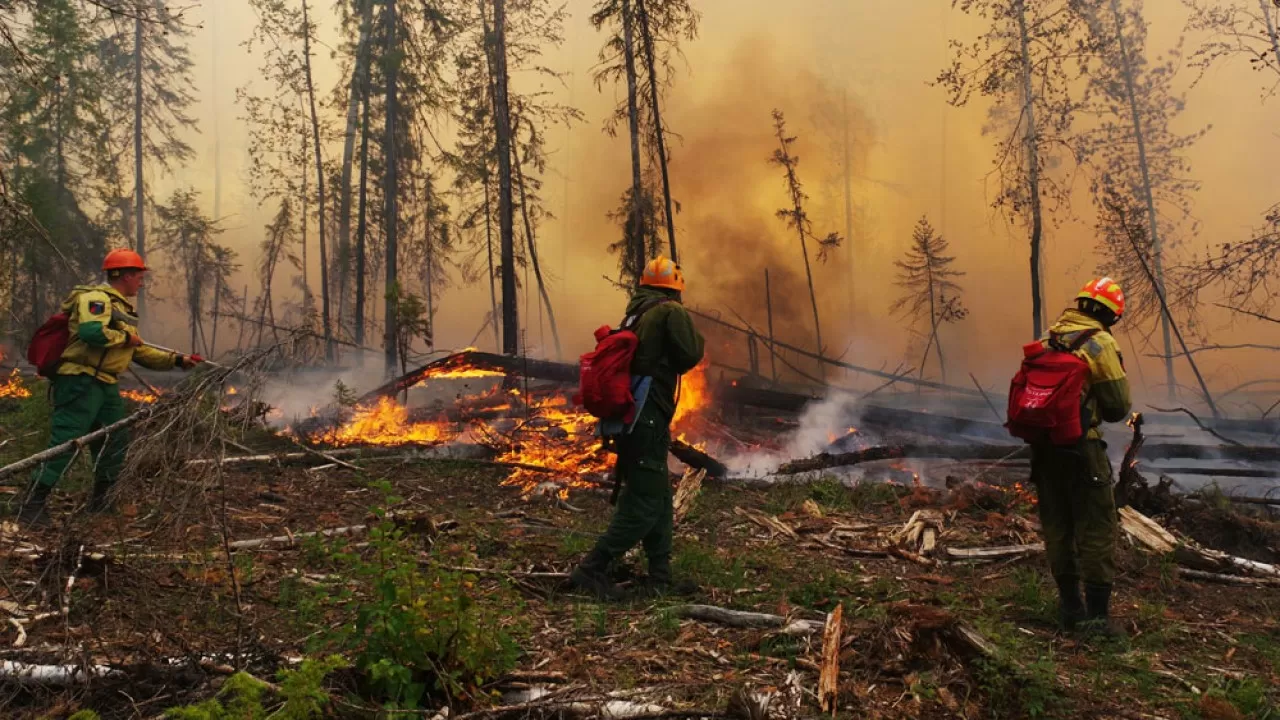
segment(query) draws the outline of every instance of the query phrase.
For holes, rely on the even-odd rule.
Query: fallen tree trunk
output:
[[[906,431],[941,437],[948,437],[962,435],[990,440],[1008,441],[1010,437],[1009,433],[1002,424],[981,420],[871,405],[863,408],[860,420],[862,424],[889,430]]]
[[[993,446],[933,444],[925,445],[877,446],[853,452],[833,454],[823,453],[813,457],[784,463],[774,473],[780,475],[794,474],[869,462],[912,457],[918,458],[933,457],[960,460],[999,460],[1030,456],[1030,449],[1026,446]]]
[[[563,363],[475,351],[466,351],[437,360],[392,380],[360,397],[357,402],[362,405],[382,397],[393,396],[433,376],[446,377],[454,373],[469,370],[480,370],[564,383],[577,383],[580,378],[577,363]]]
[[[102,665],[52,665],[32,664],[8,660],[0,662],[0,680],[25,684],[61,687],[86,684],[95,679],[111,678],[125,676],[122,671]]]
[[[823,623],[799,619],[794,619],[772,614],[732,610],[715,606],[694,604],[671,607],[669,611],[678,617],[714,623],[736,628],[773,629],[781,629],[782,634],[793,635],[811,635],[823,629]]]
[[[1280,587],[1280,578],[1254,577],[1244,577],[1236,575],[1228,575],[1187,568],[1178,568],[1179,576],[1197,580],[1227,584],[1258,587],[1259,586]]]
[[[677,439],[673,439],[669,449],[671,455],[689,467],[700,470],[705,470],[708,476],[715,478],[722,478],[727,475],[728,469],[725,465],[705,452],[696,448],[684,441]]]
[[[1044,551],[1043,542],[1033,544],[995,547],[973,548],[946,548],[945,552],[947,559],[956,560],[992,560],[1023,556]]]
[[[466,443],[448,443],[440,445],[425,447],[414,444],[396,446],[344,448],[334,450],[279,453],[273,454],[228,456],[221,458],[199,458],[186,461],[188,466],[237,466],[271,464],[319,464],[336,459],[373,459],[396,456],[414,459],[483,460],[493,456],[495,451],[483,445]],[[513,467],[522,467],[529,469],[549,470],[545,468],[509,463]]]
[[[117,431],[125,429],[150,415],[152,408],[144,408],[114,423],[89,433],[0,468],[0,477],[4,477],[33,467],[49,460],[85,447],[90,443]]]
[[[1124,507],[1119,510],[1121,527],[1129,536],[1152,552],[1162,555],[1172,555],[1175,561],[1184,566],[1211,573],[1237,572],[1280,580],[1280,567],[1269,564],[1229,555],[1220,551],[1203,547],[1194,541],[1177,537],[1154,521],[1131,507]]]

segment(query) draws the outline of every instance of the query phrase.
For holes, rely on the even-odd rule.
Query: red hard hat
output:
[[[109,252],[106,256],[103,263],[102,270],[104,271],[132,269],[137,270],[148,270],[141,255],[134,251],[129,249],[116,249]]]
[[[1089,281],[1077,295],[1077,299],[1087,299],[1097,301],[1109,309],[1119,318],[1123,316],[1126,304],[1124,294],[1119,284],[1109,277],[1105,277]]]

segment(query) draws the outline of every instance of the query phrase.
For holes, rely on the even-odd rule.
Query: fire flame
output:
[[[0,384],[0,397],[26,398],[31,396],[31,390],[25,386],[18,368],[14,368],[7,380]]]
[[[156,402],[158,396],[151,392],[144,390],[124,389],[119,392],[122,398],[138,403],[149,404]]]
[[[428,443],[432,444],[451,439],[458,434],[447,422],[432,421],[410,422],[408,410],[393,399],[384,397],[371,407],[359,407],[351,420],[332,432],[324,434],[319,439],[334,445],[348,445],[357,444],[391,446]]]

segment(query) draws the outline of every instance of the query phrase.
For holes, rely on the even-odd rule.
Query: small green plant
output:
[[[747,587],[747,566],[741,558],[734,558],[728,563],[714,551],[715,543],[708,543],[706,547],[699,545],[687,545],[679,546],[673,558],[673,572],[679,577],[697,578],[699,583],[731,591]]]
[[[902,486],[887,482],[882,482],[871,480],[861,480],[847,491],[847,495],[851,508],[858,510],[863,510],[896,502],[905,490]]]
[[[1202,502],[1208,506],[1223,512],[1230,512],[1234,509],[1231,500],[1215,481],[1201,488],[1198,494]]]
[[[572,532],[562,536],[558,549],[559,553],[566,556],[576,556],[584,554],[590,551],[594,545],[595,541],[594,537],[584,533]]]
[[[349,408],[356,405],[359,397],[353,388],[347,385],[340,379],[335,382],[333,398],[336,405]]]
[[[790,601],[801,606],[824,611],[830,611],[837,605],[845,589],[848,585],[848,581],[840,571],[830,570],[823,570],[792,590],[789,594]]]
[[[665,640],[674,640],[679,634],[681,621],[679,616],[674,613],[670,608],[662,608],[657,612],[653,621],[655,632],[659,637]]]
[[[1051,589],[1040,571],[1032,567],[1016,567],[1012,574],[1013,588],[1007,597],[1013,604],[1026,611],[1037,619],[1051,623],[1055,621],[1057,601],[1055,592]]]
[[[259,680],[245,673],[237,673],[229,678],[220,690],[217,696],[198,704],[166,710],[165,717],[171,720],[264,720],[266,713],[263,704],[263,699],[268,687]]]
[[[100,720],[100,716],[95,712],[91,710],[81,710],[70,716],[67,720]]]
[[[1211,697],[1219,697],[1230,703],[1246,717],[1255,718],[1271,718],[1278,707],[1269,700],[1267,685],[1257,678],[1232,679],[1220,677],[1214,677],[1214,685],[1205,693]]]
[[[434,547],[425,550],[387,519],[383,509],[373,510],[378,520],[368,531],[368,547],[359,554],[338,543],[325,565],[347,581],[337,588],[314,588],[313,618],[330,617],[329,622],[315,623],[324,629],[312,643],[312,652],[335,652],[352,658],[371,698],[395,709],[417,709],[429,695],[446,700],[462,697],[514,666],[519,650],[511,631],[520,627],[521,598],[506,585],[483,595],[475,589],[476,577],[445,567],[453,563],[436,560]]]
[[[239,673],[228,679],[216,696],[198,704],[169,709],[164,714],[170,720],[299,720],[312,720],[322,717],[331,699],[323,685],[324,679],[332,672],[347,665],[340,657],[332,656],[322,659],[305,659],[297,670],[283,670],[279,673],[280,685],[274,688],[246,673]],[[271,712],[265,700],[270,690],[279,694],[276,702],[270,704]],[[78,713],[69,720],[96,720],[98,716],[92,713],[83,717]]]

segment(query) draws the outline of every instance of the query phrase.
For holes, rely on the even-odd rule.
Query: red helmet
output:
[[[1077,300],[1084,299],[1094,300],[1111,310],[1119,320],[1123,315],[1125,308],[1125,297],[1123,291],[1118,283],[1109,277],[1103,277],[1089,282],[1077,295]]]
[[[104,272],[115,270],[148,270],[141,255],[131,249],[114,249],[107,254],[104,260],[102,268]]]

